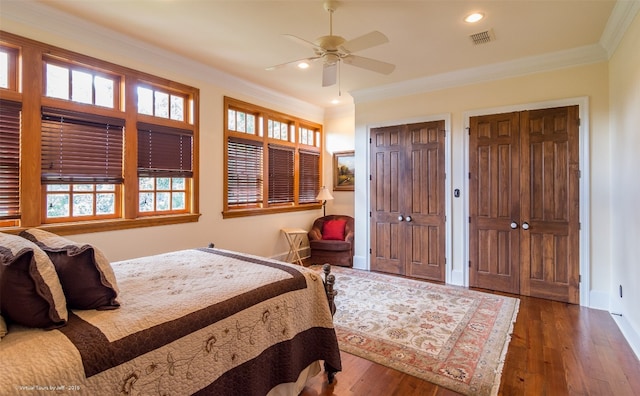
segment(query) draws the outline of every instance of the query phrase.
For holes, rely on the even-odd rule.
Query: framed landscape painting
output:
[[[336,152],[333,154],[334,174],[334,185],[333,187],[334,191],[354,191],[355,182],[354,178],[355,174],[355,155],[354,151],[344,151],[342,152]]]

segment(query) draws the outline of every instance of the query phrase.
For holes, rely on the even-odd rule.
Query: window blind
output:
[[[269,166],[268,171],[269,175],[268,204],[275,204],[290,203],[294,202],[294,149],[286,147],[274,145],[269,145]]]
[[[20,136],[21,114],[21,104],[4,100],[0,100],[0,220],[16,219],[20,219],[20,204],[19,187],[20,165]]]
[[[192,161],[193,132],[189,130],[168,127],[144,123],[138,123],[138,177],[185,177],[189,178],[193,176]]]
[[[227,202],[229,207],[246,206],[255,206],[262,203],[263,197],[262,193],[263,189],[263,147],[261,143],[252,142],[233,139],[229,139],[227,143]]]
[[[41,155],[42,173],[42,182],[46,184],[67,183],[122,183],[123,145],[124,120],[115,118],[64,110],[42,107],[42,151]]]
[[[299,203],[312,203],[317,202],[316,198],[319,191],[320,178],[319,167],[319,153],[300,150],[299,155]]]

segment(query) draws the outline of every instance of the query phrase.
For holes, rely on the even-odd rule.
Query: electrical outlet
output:
[[[621,299],[623,296],[623,292],[622,285],[619,285],[619,293]]]

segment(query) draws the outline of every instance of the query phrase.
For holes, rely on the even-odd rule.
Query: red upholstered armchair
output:
[[[308,235],[311,253],[310,262],[313,264],[322,264],[327,263],[334,265],[352,267],[354,251],[353,249],[354,231],[354,221],[353,217],[342,215],[329,215],[316,219]]]

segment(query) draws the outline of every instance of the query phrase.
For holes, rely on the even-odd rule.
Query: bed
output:
[[[68,305],[84,307],[65,312],[49,307],[48,315],[57,318],[47,329],[24,326],[7,320],[8,330],[0,342],[0,394],[78,394],[183,395],[187,394],[222,395],[297,395],[307,380],[321,371],[323,362],[329,382],[341,368],[340,354],[332,321],[333,301],[333,277],[327,264],[324,275],[303,267],[274,260],[211,247],[185,250],[106,264],[98,273],[98,284],[111,293],[93,297],[89,306],[79,305],[66,285],[68,276],[78,276],[78,264],[69,265],[70,259],[84,255],[104,260],[98,249],[77,244],[70,248],[70,241],[36,231],[24,237],[47,253],[56,262],[55,253],[67,260],[55,265]],[[5,254],[2,278],[8,277],[8,257],[24,257],[25,247],[8,249],[0,238],[0,255]],[[5,279],[1,283],[2,315],[7,318],[11,298],[18,299],[16,292],[9,295]],[[29,260],[32,275],[36,260],[46,260],[35,252]],[[57,286],[52,285],[50,294],[55,295]],[[22,237],[10,236],[11,243]]]

